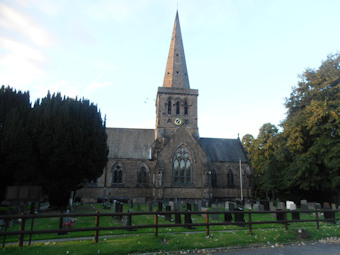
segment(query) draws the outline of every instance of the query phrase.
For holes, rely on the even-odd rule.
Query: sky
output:
[[[250,134],[256,137],[261,126],[267,122],[277,125],[286,117],[284,103],[299,80],[299,76],[308,68],[317,69],[329,54],[338,52],[340,45],[340,22],[339,17],[340,1],[334,0],[148,0],[0,0],[0,84],[24,91],[29,91],[32,102],[47,95],[48,91],[57,92],[70,97],[86,98],[96,104],[107,121],[107,127],[137,128],[155,128],[155,100],[158,87],[162,85],[177,7],[179,16],[191,89],[199,89],[198,106],[198,124],[200,137],[235,138]]]

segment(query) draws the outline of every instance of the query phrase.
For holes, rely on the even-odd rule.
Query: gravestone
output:
[[[308,204],[307,200],[303,199],[304,200],[300,200],[300,205],[304,204],[307,205],[308,205]]]
[[[242,208],[238,207],[239,208],[235,208],[234,218],[236,223],[243,223],[245,222],[244,218],[244,214],[240,212],[244,211],[243,210]]]
[[[193,209],[196,213],[198,211],[199,207],[198,208],[198,203],[196,201],[194,204],[194,209]]]
[[[209,211],[209,208],[205,207],[201,207],[200,211],[202,212],[206,212]],[[201,214],[201,217],[205,218],[206,216],[206,214]]]
[[[335,221],[335,211],[328,210],[330,211],[325,211],[324,213],[324,217],[325,221],[333,224],[337,223]]]
[[[112,205],[113,209],[113,213],[116,213],[117,211],[117,201],[115,200],[113,200],[113,207]]]
[[[192,207],[190,203],[187,203],[186,206],[187,211],[192,211]]]
[[[185,224],[191,224],[192,223],[191,214],[189,213],[185,213]],[[187,226],[187,228],[192,229],[192,227],[191,226]]]
[[[137,205],[137,211],[141,211],[141,204],[139,202]]]
[[[166,214],[166,219],[169,221],[173,220],[171,218],[171,214]],[[167,205],[169,206],[166,206],[166,210],[167,212],[171,212],[171,206]]]
[[[153,211],[153,206],[152,201],[148,201],[148,211],[151,212]]]
[[[297,211],[292,211],[292,219],[295,220],[300,220],[300,213]]]
[[[198,207],[197,212],[202,206],[202,200],[198,200],[197,203]]]
[[[254,211],[264,211],[264,206],[261,204],[255,204],[253,205]]]
[[[227,201],[226,203],[225,201],[225,209],[230,211],[234,210],[234,203],[232,202]]]
[[[276,218],[278,222],[283,221],[284,221],[284,212],[281,210],[277,209],[276,212],[277,210],[276,214]]]
[[[169,206],[170,206],[172,211],[173,211],[177,208],[175,208],[175,203],[173,201],[169,201]]]
[[[315,203],[315,209],[322,209],[321,206],[321,204],[319,203]]]
[[[179,211],[176,211],[175,216],[175,223],[177,224],[181,224],[181,217],[180,213],[176,213]]]
[[[288,210],[289,209],[290,210],[291,205],[295,203],[292,201],[286,201],[286,209]]]
[[[284,210],[285,209],[285,205],[284,202],[278,202],[277,205],[277,209]]]
[[[262,202],[261,200],[261,204],[265,207],[264,208],[265,211],[269,211],[270,207],[269,209],[269,201],[265,200],[263,200]]]
[[[212,203],[211,207],[214,209],[218,208],[218,205],[216,203]]]
[[[331,209],[331,207],[329,203],[330,202],[324,202],[323,205],[323,209]]]
[[[163,204],[161,203],[163,202],[158,202],[158,211],[162,211]]]
[[[306,211],[310,209],[308,209],[308,204],[301,204],[301,209],[302,211]]]
[[[182,201],[179,203],[179,209],[180,211],[184,211],[184,205]]]
[[[246,208],[244,209],[251,210],[252,208],[252,207],[250,203],[248,202],[246,202],[244,207]]]
[[[219,214],[211,214],[211,216],[212,220],[216,220],[217,221],[219,217]],[[217,209],[216,209],[212,211],[217,211]]]
[[[313,202],[309,202],[308,205],[308,209],[311,210],[315,210],[316,208],[315,207],[315,203]]]
[[[232,222],[232,214],[227,212],[228,213],[224,213],[224,221],[227,222]]]
[[[331,204],[332,210],[336,210],[337,208],[336,204],[334,203]]]
[[[269,207],[270,205],[270,211],[276,211],[276,207],[274,206],[273,202],[270,202]],[[271,215],[271,217],[274,217],[272,218],[276,217],[276,213],[274,212],[272,212]]]

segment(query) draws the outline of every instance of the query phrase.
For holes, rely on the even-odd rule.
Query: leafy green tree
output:
[[[32,143],[29,136],[29,115],[31,110],[31,106],[28,92],[15,91],[13,88],[2,86],[0,89],[0,202],[4,197],[7,186],[20,182],[21,177],[25,176],[25,172],[29,172],[32,165],[30,154],[31,152]]]
[[[320,200],[327,199],[332,195],[340,195],[340,121],[339,117],[340,111],[340,54],[329,55],[318,70],[308,69],[301,75],[299,83],[293,90],[286,102],[287,114],[287,118],[282,124],[287,140],[287,145],[295,157],[287,169],[289,177],[287,179],[291,187]]]
[[[46,191],[49,196],[51,204],[61,207],[66,206],[71,192],[77,189],[86,180],[92,180],[100,177],[107,162],[108,149],[106,143],[106,130],[105,123],[102,119],[100,113],[95,105],[84,99],[80,100],[76,99],[64,98],[59,94],[48,95],[40,101],[37,101],[33,109],[34,123],[36,123],[34,140],[37,147],[39,158],[39,168],[41,172],[42,181]]]

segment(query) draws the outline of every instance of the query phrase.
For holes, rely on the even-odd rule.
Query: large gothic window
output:
[[[123,182],[123,173],[121,165],[118,163],[114,165],[112,169],[112,184],[122,184]]]
[[[228,170],[227,175],[227,182],[228,186],[233,186],[234,184],[234,176],[231,170]]]
[[[144,184],[142,185],[148,184],[148,170],[145,165],[141,165],[137,171],[137,183],[140,184]]]
[[[182,147],[180,147],[176,152],[174,156],[173,163],[173,180],[174,184],[189,184],[191,183],[192,169],[192,161],[189,153]]]
[[[214,168],[211,172],[211,183],[212,187],[217,187],[217,174],[215,169]]]

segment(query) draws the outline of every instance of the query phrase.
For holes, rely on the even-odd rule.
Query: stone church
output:
[[[252,170],[239,138],[233,139],[204,138],[199,136],[197,106],[198,90],[190,87],[178,14],[176,14],[168,58],[162,87],[158,87],[156,102],[156,124],[154,129],[107,128],[108,144],[109,149],[108,162],[102,176],[94,183],[89,183],[77,193],[87,200],[105,196],[110,197],[122,197],[132,199],[160,201],[180,200],[193,201],[201,200],[210,201],[221,201],[247,199],[252,198]]]

